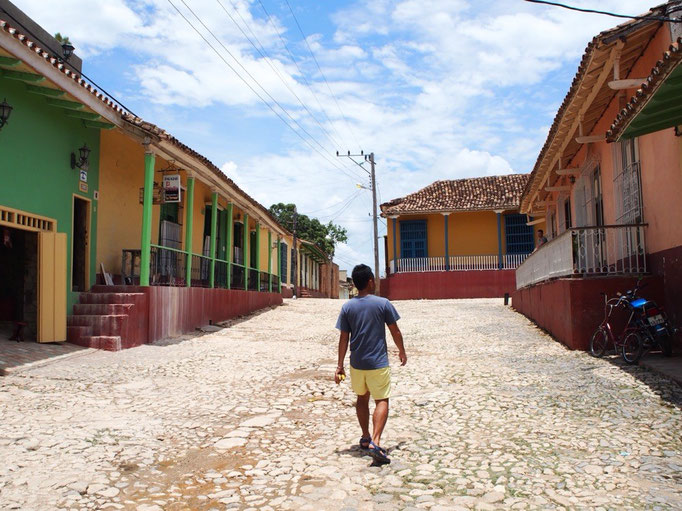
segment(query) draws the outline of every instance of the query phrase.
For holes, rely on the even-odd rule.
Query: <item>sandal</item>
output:
[[[389,464],[391,463],[391,461],[387,454],[388,454],[386,450],[370,441],[369,446],[369,453],[374,460],[376,464],[380,465]]]
[[[367,437],[361,437],[359,441],[359,445],[362,450],[368,450],[372,441],[372,440],[371,436]]]

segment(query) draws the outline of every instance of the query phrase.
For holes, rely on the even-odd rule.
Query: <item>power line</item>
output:
[[[284,113],[290,119],[314,142],[324,151],[324,147],[277,101],[260,83],[232,53],[193,10],[184,0],[181,1],[197,20],[211,35],[254,82]],[[312,145],[307,143],[321,155],[349,177],[353,178],[343,170],[345,169],[334,164],[334,161],[328,158],[322,153],[316,149]],[[248,86],[249,84],[231,65],[230,67]],[[168,0],[171,5],[182,15],[172,2]],[[260,99],[270,106],[259,94]],[[303,137],[299,134],[303,140],[307,142]],[[252,91],[257,92],[252,88],[250,87]],[[182,17],[189,22],[184,16]],[[202,35],[202,39],[206,40]],[[211,46],[214,51],[216,50]]]
[[[30,35],[33,40],[37,42],[42,46],[41,50],[51,53],[63,64],[71,68],[72,71],[84,78],[126,111],[132,115],[139,118],[133,111],[126,106],[113,95],[103,88],[87,75],[73,66],[68,61],[64,60],[64,56],[56,54],[50,47],[50,46],[43,41],[36,35],[23,25],[21,25],[21,29]],[[0,8],[0,10],[11,18],[11,15],[4,9]]]
[[[543,0],[523,0],[530,3],[543,4],[580,12],[598,14],[619,18],[638,20],[656,21],[676,23],[682,23],[682,19],[678,19],[661,16],[637,16],[621,14],[611,12],[577,7],[555,2]]]
[[[321,74],[327,87],[335,102],[346,124],[358,147],[362,150],[362,147],[357,138],[340,106],[338,101],[329,84],[326,77],[319,64],[312,50],[297,18],[288,0],[285,1],[288,7],[308,49],[312,58]]]
[[[334,125],[320,101],[317,95],[308,81],[305,76],[305,74],[299,65],[296,59],[286,43],[274,21],[262,2],[261,0],[258,1],[267,18],[277,34],[280,41],[298,70],[301,77],[312,94],[327,120],[330,124],[332,130],[341,138],[343,138]]]
[[[187,23],[216,54],[258,98],[304,142],[316,152],[335,167],[340,170],[348,177],[352,180],[352,176],[346,173],[342,167],[338,167],[333,160],[329,159],[325,154],[321,152],[304,137],[268,102],[256,91],[253,87],[220,53],[178,8],[171,0],[167,0],[170,5],[174,8]],[[225,50],[246,72],[257,85],[271,98],[273,102],[307,134],[314,141],[324,149],[291,115],[280,105],[244,67],[215,35],[183,0],[182,2],[193,15]]]
[[[286,81],[271,61],[271,58],[257,36],[246,21],[242,16],[234,2],[231,0],[232,7],[240,18],[258,44],[257,46],[236,20],[227,10],[220,0],[216,0],[225,13],[253,47],[261,56],[285,86],[316,123],[333,144],[339,145],[337,141],[333,139],[329,133],[304,103],[301,99]]]

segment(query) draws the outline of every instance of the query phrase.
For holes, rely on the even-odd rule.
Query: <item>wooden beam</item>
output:
[[[575,141],[580,144],[594,143],[604,141],[606,140],[605,135],[592,135],[590,136],[579,136],[575,138]]]
[[[562,176],[569,175],[577,176],[581,175],[581,170],[578,168],[567,168],[563,169],[557,169],[555,172],[556,174]]]
[[[646,82],[646,78],[636,79],[631,79],[613,80],[608,82],[608,87],[614,90],[618,90],[635,89],[640,88],[643,83]]]
[[[546,222],[546,218],[538,218],[538,219],[527,222],[526,223],[527,226],[530,226]]]
[[[110,130],[116,127],[115,125],[107,122],[87,120],[84,120],[83,123],[87,128],[96,129],[101,129]]]
[[[101,119],[101,117],[98,113],[83,111],[67,111],[65,114],[66,116],[76,118],[83,119],[91,121],[96,121]]]
[[[66,100],[61,99],[47,98],[46,100],[49,105],[69,110],[79,110],[84,108],[84,105],[82,103]]]
[[[36,74],[25,72],[16,71],[10,70],[0,70],[1,75],[8,79],[16,80],[21,81],[33,83],[39,83],[44,81],[45,77]]]
[[[3,56],[0,56],[0,66],[7,67],[13,67],[18,66],[21,62],[20,60],[15,58]]]
[[[584,100],[579,112],[569,129],[569,133],[575,132],[578,128],[581,121],[582,117],[596,97],[612,71],[612,65],[616,59],[620,57],[620,53],[624,44],[622,41],[618,41],[611,50],[605,60],[601,71],[590,92]],[[553,168],[561,156],[571,140],[571,136],[566,136],[551,162],[548,169]],[[537,197],[541,189],[551,174],[551,170],[546,171],[540,184],[531,197],[530,204]],[[592,60],[587,67],[589,71],[594,61],[594,53],[593,53]],[[551,142],[553,144],[557,137]]]
[[[560,186],[547,186],[545,187],[545,191],[551,192],[555,192],[570,191],[573,187],[569,185],[562,185]]]
[[[29,93],[58,98],[63,96],[67,93],[58,89],[27,84],[26,87]]]

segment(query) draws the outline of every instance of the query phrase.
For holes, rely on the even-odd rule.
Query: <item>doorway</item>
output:
[[[72,281],[71,285],[72,291],[77,292],[86,291],[88,287],[89,267],[89,236],[90,214],[90,201],[74,196],[73,209],[72,264]]]

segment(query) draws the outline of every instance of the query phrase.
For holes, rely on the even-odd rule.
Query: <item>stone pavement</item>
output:
[[[139,510],[222,509],[681,509],[682,505],[682,388],[667,379],[640,367],[622,367],[617,362],[568,351],[497,300],[424,301],[397,302],[409,357],[407,367],[394,367],[394,398],[384,443],[394,463],[378,468],[355,445],[359,437],[349,383],[333,385],[337,336],[333,327],[341,301],[311,300],[286,301],[283,306],[232,324],[222,331],[198,337],[187,337],[116,353],[96,352],[17,372],[0,379],[0,509],[135,509]]]
[[[92,351],[88,349],[64,342],[62,343],[39,343],[32,341],[16,342],[9,339],[9,335],[3,335],[0,332],[0,376],[7,374],[16,370],[22,370],[29,366],[36,365],[47,362],[66,356],[70,356],[77,353]]]

